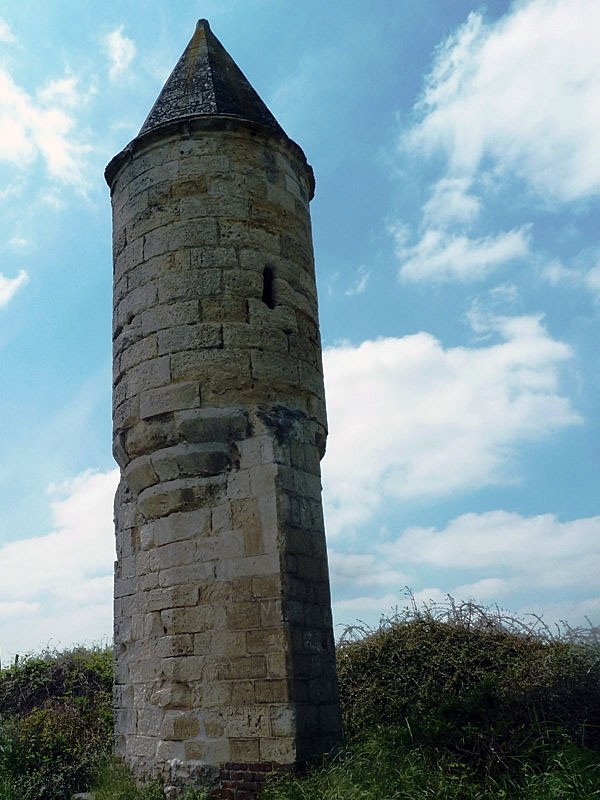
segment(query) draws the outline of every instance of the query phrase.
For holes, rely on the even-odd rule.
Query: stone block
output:
[[[177,566],[169,568],[161,568],[158,577],[160,586],[172,586],[181,584],[185,584],[191,581],[200,582],[214,579],[215,575],[215,567],[214,562],[207,562],[193,561],[195,562],[186,566]]]
[[[282,602],[280,599],[266,599],[258,601],[258,603],[260,614],[260,623],[261,627],[266,628],[274,627],[279,625],[283,619]]]
[[[247,576],[250,577],[266,575],[270,575],[279,568],[279,554],[276,552],[270,552],[262,555],[233,559],[217,562],[216,567],[216,574],[219,579],[229,579],[243,577]]]
[[[199,301],[195,300],[183,300],[175,302],[161,304],[148,309],[142,313],[142,332],[145,337],[157,331],[171,328],[175,326],[192,324],[200,321],[199,306]]]
[[[202,764],[222,764],[230,761],[230,751],[229,742],[226,738],[221,740],[207,741],[196,741],[186,742],[184,746],[185,759],[191,761],[196,761]]]
[[[211,528],[215,534],[225,530],[230,530],[232,527],[232,518],[231,503],[228,501],[213,505],[212,510]]]
[[[198,718],[195,714],[182,711],[167,711],[164,717],[164,721],[161,732],[162,739],[168,740],[173,740],[182,741],[196,737],[200,731],[200,724]]]
[[[133,458],[176,443],[179,437],[175,427],[174,419],[172,414],[164,414],[159,417],[150,418],[139,421],[135,426],[128,430],[125,439],[125,448],[129,457]]]
[[[288,338],[284,332],[270,327],[242,322],[226,322],[223,327],[223,348],[228,349],[258,349],[269,352],[288,353]]]
[[[157,546],[169,544],[188,539],[195,539],[206,535],[210,532],[211,510],[202,508],[186,512],[173,513],[164,518],[155,520],[150,526],[153,538]]]
[[[128,183],[128,192],[130,198],[155,186],[157,183],[164,182],[169,185],[175,180],[178,174],[179,166],[179,162],[175,159],[158,163],[156,154],[152,154],[148,160],[139,164],[138,169],[141,171]],[[142,171],[142,166],[148,167]]]
[[[174,760],[181,761],[184,757],[184,751],[182,743],[178,741],[160,741],[157,748],[157,759],[161,762],[166,762]]]
[[[151,231],[144,236],[144,258],[148,259],[166,252],[177,251],[184,249],[217,244],[218,232],[216,220],[212,218],[202,218],[204,219],[184,220]]]
[[[154,416],[161,415],[172,411],[193,408],[200,405],[200,391],[198,382],[191,381],[187,382],[176,383],[155,389],[142,392],[139,401],[139,415],[144,420]]]
[[[156,282],[149,282],[141,286],[129,291],[117,306],[116,310],[117,316],[117,323],[121,325],[127,325],[134,317],[157,303],[158,297],[158,291]]]
[[[279,573],[276,574],[252,578],[252,593],[255,598],[280,598],[282,591],[281,577]]]
[[[245,298],[253,297],[257,298],[261,298],[263,293],[263,277],[262,272],[236,268],[223,270],[223,287],[225,292],[237,296]]]
[[[282,706],[275,706],[270,708],[271,732],[274,737],[293,737],[296,732],[296,714],[294,708],[290,706],[280,705]]]
[[[205,689],[202,706],[205,710],[215,706],[221,708],[231,703],[231,692],[234,684],[230,682],[219,682],[208,684]]]
[[[157,740],[155,737],[147,736],[138,736],[140,735],[132,737],[132,746],[131,751],[133,755],[143,757],[150,759],[154,759],[156,752],[157,744]]]
[[[232,500],[241,500],[249,497],[250,493],[250,478],[248,470],[236,470],[230,472],[228,477],[227,494]]]
[[[180,218],[180,210],[177,204],[164,204],[160,206],[152,203],[151,207],[141,210],[136,214],[132,216],[126,224],[126,231],[128,239],[132,240],[136,238],[141,237],[157,228],[162,228],[178,222]]]
[[[164,659],[161,666],[161,676],[171,681],[184,683],[188,683],[201,680],[202,678],[205,665],[205,658],[200,656],[191,656]]]
[[[144,258],[143,251],[143,239],[139,238],[127,244],[123,250],[119,253],[114,260],[115,277],[119,278],[130,270],[136,267],[143,262]]]
[[[210,348],[220,349],[223,345],[222,328],[220,324],[212,323],[200,323],[198,324],[189,324],[163,329],[158,332],[158,350],[160,354],[191,350]]]
[[[165,570],[171,567],[177,567],[192,564],[196,559],[196,546],[194,540],[178,541],[155,548],[148,553],[151,571]]]
[[[265,736],[269,736],[269,718],[264,709],[259,705],[236,708],[226,708],[224,715],[225,729],[226,735],[230,738],[241,738]]]
[[[158,355],[158,344],[156,335],[152,335],[135,342],[122,351],[120,362],[120,367],[122,371],[126,371],[140,363],[152,359]]]
[[[223,215],[235,219],[247,219],[249,202],[247,198],[228,195],[216,197],[211,196],[205,195],[185,197],[180,204],[181,214],[182,218],[189,219],[194,219],[219,216]]]
[[[288,686],[288,682],[284,680],[271,679],[265,680],[257,680],[255,684],[255,692],[258,704],[266,704],[285,703],[290,701]]]
[[[251,350],[252,376],[254,380],[263,382],[269,385],[293,384],[296,388],[299,384],[298,377],[298,365],[296,361],[286,355],[275,353],[268,353],[258,350]]]
[[[260,761],[269,762],[277,764],[292,764],[296,762],[296,747],[294,739],[285,737],[279,737],[275,738],[260,738]]]
[[[234,560],[244,555],[244,533],[240,530],[234,530],[232,531],[223,531],[219,536],[219,546],[218,553],[220,559],[229,559]]]
[[[271,326],[282,331],[286,335],[296,332],[298,327],[297,315],[295,309],[291,307],[282,305],[277,305],[271,310],[261,299],[249,298],[247,304],[247,320],[250,324],[267,327]]]
[[[249,680],[238,680],[226,684],[230,686],[230,706],[237,707],[255,705],[256,701],[254,687],[254,682]]]
[[[233,762],[251,763],[258,762],[260,758],[259,740],[255,739],[235,739],[230,739],[231,757]]]
[[[193,639],[193,655],[208,655],[211,651],[211,647],[213,635],[213,631],[205,631],[205,632],[194,634]]]
[[[212,630],[215,619],[215,611],[212,606],[197,606],[190,608],[183,608],[167,609],[161,612],[161,621],[167,634],[195,633]]]
[[[203,270],[218,269],[218,270],[225,269],[236,268],[238,261],[235,247],[203,247],[196,249],[190,249],[190,264],[193,269]]]
[[[247,436],[249,425],[247,415],[236,410],[226,409],[203,409],[199,410],[183,411],[176,413],[176,422],[178,430],[185,440],[191,442],[214,442],[231,443]]]
[[[276,486],[279,482],[279,472],[282,467],[280,464],[269,463],[265,464],[261,464],[250,469],[250,483],[252,495],[257,498],[263,495],[275,495]],[[259,452],[262,461],[262,441],[258,439]]]
[[[247,650],[249,654],[265,654],[273,652],[285,652],[288,647],[285,636],[281,628],[270,628],[266,629],[251,630],[246,633]]]
[[[137,712],[137,733],[146,736],[158,736],[160,732],[164,717],[164,712],[160,709],[153,707],[145,707]]]
[[[227,626],[229,630],[247,630],[253,628],[258,628],[260,624],[260,610],[258,604],[253,601],[248,602],[232,603],[226,610],[226,614]]]
[[[192,703],[193,697],[192,691],[187,684],[179,683],[172,683],[161,687],[153,691],[150,697],[150,701],[152,704],[166,709],[173,708],[189,707]]]
[[[203,322],[219,322],[228,323],[237,322],[242,323],[248,321],[248,302],[246,298],[224,294],[218,297],[205,297],[200,300],[200,315]]]
[[[160,611],[169,608],[174,608],[194,606],[197,604],[199,592],[198,587],[193,585],[178,585],[171,587],[163,587],[155,589],[145,593],[142,600],[144,609],[148,611]],[[191,648],[191,639],[188,646]]]
[[[218,659],[221,657],[241,657],[246,655],[245,633],[238,631],[232,631],[220,630],[214,632],[211,644],[211,656]],[[215,680],[226,680],[230,679],[230,673],[226,673],[226,677],[223,677],[222,662],[217,661],[213,676]]]
[[[157,483],[159,479],[153,467],[149,456],[142,456],[130,462],[127,466],[124,471],[125,478],[131,491],[136,495],[144,489]]]
[[[248,354],[235,351],[230,352],[207,350],[200,351],[188,351],[175,353],[171,357],[173,380],[186,380],[195,379],[201,381],[203,388],[205,384],[223,383],[223,378],[228,378],[228,386],[242,387],[250,381],[250,367]],[[240,383],[235,384],[236,377]]]
[[[231,657],[216,666],[216,680],[233,680],[262,678],[266,677],[267,672],[266,667],[266,660],[264,655],[251,655],[253,656]]]
[[[164,481],[180,477],[184,478],[197,476],[206,477],[218,475],[226,471],[231,465],[231,457],[229,448],[219,443],[199,444],[184,442],[169,448],[158,451],[152,455],[152,463],[159,478]]]

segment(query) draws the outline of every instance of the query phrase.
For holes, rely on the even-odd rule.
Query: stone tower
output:
[[[309,206],[314,190],[314,176],[300,147],[290,140],[203,19],[135,139],[107,165],[106,176],[112,196],[114,261],[114,455],[122,471],[115,507],[118,558],[115,578],[116,749],[140,778],[156,775],[172,785],[209,784],[217,797],[250,797],[266,771],[279,765],[294,765],[332,748],[341,737],[319,468],[327,433]]]

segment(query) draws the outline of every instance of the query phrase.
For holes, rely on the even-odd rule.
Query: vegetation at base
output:
[[[46,652],[39,656],[25,658],[20,663],[0,671],[0,800],[67,800],[74,792],[88,789],[96,775],[99,759],[110,751],[112,736],[112,651],[108,649],[88,649],[78,648],[64,653]]]
[[[425,798],[468,800],[507,800],[600,799],[600,642],[598,628],[574,629],[564,626],[553,633],[535,616],[531,625],[496,609],[485,609],[473,603],[456,604],[450,597],[448,603],[419,608],[415,603],[383,620],[375,631],[359,624],[347,630],[337,652],[341,702],[347,744],[337,755],[303,777],[281,779],[263,793],[262,800],[301,800],[318,797],[324,800],[387,800]]]
[[[164,800],[165,796],[161,785],[157,781],[142,786],[138,786],[127,768],[111,760],[107,759],[100,769],[94,789],[95,800]],[[179,800],[206,800],[206,793],[199,790],[188,789]]]
[[[448,751],[415,745],[407,728],[397,730],[385,727],[373,730],[363,736],[353,739],[337,756],[327,760],[323,766],[312,770],[302,778],[285,778],[277,781],[261,794],[261,800],[441,800],[597,800],[600,796],[600,759],[582,749],[568,744],[562,749],[551,750],[542,742],[537,743],[538,751],[535,755],[536,769],[527,764],[528,753],[509,771],[483,775],[474,770],[468,760],[456,761]]]
[[[261,800],[549,800],[600,800],[600,642],[598,628],[548,630],[539,619],[529,625],[502,612],[452,600],[420,609],[415,603],[381,622],[376,630],[360,625],[347,629],[337,651],[342,711],[347,739],[343,748],[296,779],[288,776],[275,780],[261,793]],[[26,658],[20,664],[0,671],[0,800],[70,800],[73,793],[94,787],[96,800],[164,800],[163,788],[157,783],[139,787],[125,768],[110,761],[112,658],[110,650],[81,650]],[[203,800],[203,792],[189,790],[182,800]]]

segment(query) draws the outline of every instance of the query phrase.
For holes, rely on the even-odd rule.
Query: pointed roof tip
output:
[[[195,117],[220,116],[235,117],[263,125],[280,134],[285,134],[278,122],[212,31],[207,19],[198,19],[193,36],[164,85],[141,129],[138,136],[173,122]]]

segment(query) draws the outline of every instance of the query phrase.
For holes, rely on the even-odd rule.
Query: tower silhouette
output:
[[[218,797],[251,797],[270,768],[297,764],[334,747],[341,735],[319,470],[327,434],[309,205],[314,192],[314,176],[300,147],[290,139],[202,19],[135,139],[106,166],[113,211],[114,291],[114,453],[122,474],[115,501],[117,556],[115,583],[115,749],[142,779],[156,775],[170,785],[203,784],[214,788]]]

